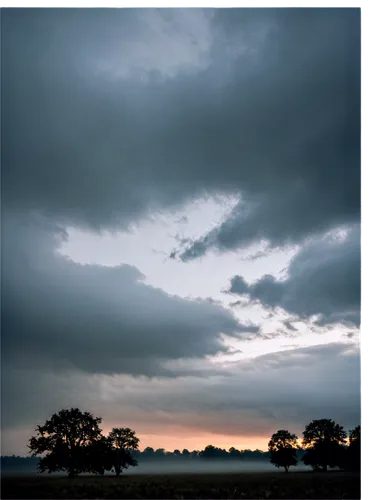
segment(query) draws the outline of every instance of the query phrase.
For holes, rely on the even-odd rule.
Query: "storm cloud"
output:
[[[347,323],[359,326],[360,322],[361,274],[360,230],[358,226],[350,229],[343,235],[327,235],[321,239],[317,239],[304,246],[300,250],[292,259],[287,270],[287,277],[283,279],[277,279],[272,275],[266,275],[249,285],[242,276],[234,276],[231,280],[229,292],[247,297],[252,301],[259,302],[268,308],[273,309],[279,307],[302,318],[306,318],[318,315],[318,324]]]
[[[2,178],[4,207],[14,210],[40,210],[67,223],[96,229],[125,227],[156,208],[177,206],[203,193],[237,194],[241,199],[229,218],[211,232],[182,251],[181,258],[187,260],[203,255],[208,248],[233,249],[264,238],[275,244],[299,241],[308,235],[342,224],[359,220],[360,208],[360,52],[359,9],[334,9],[164,10],[119,10],[6,10],[3,14],[3,104]]]
[[[1,12],[2,49],[1,158],[2,295],[1,300],[2,420],[9,445],[23,446],[20,439],[60,406],[81,405],[120,425],[125,417],[145,434],[172,426],[175,431],[268,435],[281,425],[300,432],[305,419],[328,417],[354,427],[359,419],[359,355],[356,338],[343,337],[346,326],[360,327],[360,9],[7,9]],[[80,264],[58,251],[71,235],[71,229],[97,236],[144,231],[137,245],[149,240],[153,253],[144,270],[129,259],[110,265]],[[297,346],[306,323],[313,321],[318,329],[340,325],[337,337],[343,341],[313,347],[309,347],[272,353],[275,337],[293,335]],[[161,213],[178,222],[178,236],[171,235],[171,248],[153,240],[158,229],[141,229],[142,222],[162,219]],[[196,216],[186,208],[199,200],[215,200],[229,208],[223,216]],[[150,286],[147,274],[155,261],[164,273],[170,273],[163,286]],[[195,271],[184,294],[178,267]],[[230,362],[240,341],[248,341],[242,362]],[[290,332],[275,328],[267,310],[284,310],[277,320]],[[217,284],[217,293],[204,293],[203,281]],[[241,296],[231,307],[222,291]],[[253,319],[256,307],[258,316],[267,313],[260,326]],[[283,275],[282,268],[290,251],[295,252]],[[90,254],[83,235],[80,255]],[[235,266],[237,257],[248,269],[248,274]],[[175,296],[167,292],[166,281],[174,283]],[[212,251],[219,260],[209,263]],[[221,275],[214,280],[219,265]]]
[[[174,375],[162,367],[162,362],[169,359],[202,357],[228,351],[220,335],[234,336],[258,332],[256,325],[245,326],[237,321],[231,312],[208,300],[190,300],[171,295],[142,283],[144,277],[135,267],[124,265],[112,268],[94,265],[80,265],[66,259],[56,252],[64,232],[60,227],[54,226],[42,217],[30,216],[29,220],[3,217],[3,230],[7,236],[3,244],[2,258],[5,263],[2,273],[2,345],[8,363],[18,364],[23,367],[76,368],[91,372],[143,374],[150,375]]]

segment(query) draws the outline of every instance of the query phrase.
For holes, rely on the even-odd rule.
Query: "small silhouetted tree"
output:
[[[208,445],[204,450],[199,453],[200,458],[205,459],[221,459],[226,458],[229,454],[224,450],[220,448],[216,447],[212,445]]]
[[[242,458],[241,453],[241,452],[233,447],[232,446],[229,450],[229,455],[231,459],[241,460],[240,459]]]
[[[151,447],[146,447],[143,451],[141,455],[142,458],[147,459],[153,459],[154,457],[155,452],[153,448]]]
[[[280,430],[273,434],[268,444],[268,448],[270,456],[270,462],[277,467],[283,467],[286,473],[291,466],[295,466],[297,463],[297,453],[298,449],[297,440],[297,436],[286,430]]]
[[[71,408],[70,410],[64,409],[55,414],[41,426],[39,425],[36,430],[37,435],[30,438],[28,447],[32,456],[47,454],[40,459],[38,469],[40,473],[44,472],[67,471],[70,477],[86,470],[85,449],[97,440],[101,438],[101,430],[99,426],[102,419],[94,416],[88,412],[82,412],[77,408]]]
[[[113,428],[109,434],[107,439],[111,442],[112,452],[111,457],[116,476],[119,476],[123,469],[126,469],[130,466],[137,466],[138,464],[134,457],[132,456],[132,452],[138,450],[139,446],[139,438],[136,436],[134,431],[129,428]]]
[[[305,465],[311,465],[314,470],[320,470],[327,471],[327,467],[332,467],[340,466],[343,462],[343,456],[344,450],[342,445],[346,443],[346,433],[342,427],[330,419],[314,420],[307,425],[303,434],[303,446],[306,452],[303,458]]]
[[[154,458],[158,460],[161,459],[165,459],[166,457],[166,450],[163,448],[158,448],[160,449],[156,449],[154,454]]]

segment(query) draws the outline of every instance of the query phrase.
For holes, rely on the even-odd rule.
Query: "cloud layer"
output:
[[[173,375],[162,367],[163,361],[172,359],[202,357],[227,350],[221,339],[222,334],[229,336],[257,332],[258,328],[254,325],[246,326],[239,323],[230,312],[210,301],[181,299],[142,283],[143,276],[136,268],[126,265],[112,268],[92,265],[80,265],[66,259],[55,251],[64,232],[41,217],[31,217],[27,220],[3,217],[3,230],[7,237],[3,244],[2,256],[5,263],[2,274],[2,346],[8,362],[24,367],[75,368],[98,373],[124,373],[154,375]]]
[[[358,327],[360,323],[361,272],[360,230],[358,226],[349,230],[343,235],[328,235],[323,238],[315,240],[304,246],[300,250],[292,259],[287,270],[287,277],[283,279],[277,279],[271,275],[266,275],[251,284],[246,283],[243,277],[236,275],[231,280],[229,292],[248,297],[251,302],[261,302],[265,307],[274,309],[280,307],[286,311],[301,318],[308,318],[318,315],[318,324],[343,323],[353,324]]]
[[[182,251],[181,259],[187,260],[204,254],[210,247],[229,250],[263,238],[275,244],[300,241],[307,235],[360,219],[360,9],[256,9],[228,11],[131,11],[34,10],[6,10],[3,17],[3,92],[7,97],[2,108],[3,131],[2,181],[4,186],[3,205],[14,210],[38,209],[73,224],[94,228],[125,226],[155,208],[177,206],[205,192],[239,194],[241,198],[228,220],[201,239]],[[187,69],[183,73],[165,68],[175,58],[162,48],[175,46]],[[92,60],[112,61],[116,68],[126,73],[122,78],[108,70],[101,72],[92,69]],[[197,72],[196,65],[202,51],[205,55],[204,69]],[[121,47],[129,47],[129,53],[119,62],[116,54],[124,53]],[[142,67],[141,74],[133,70],[135,59]]]

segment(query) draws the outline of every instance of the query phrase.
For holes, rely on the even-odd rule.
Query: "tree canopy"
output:
[[[326,471],[328,467],[334,467],[341,466],[344,459],[344,450],[341,446],[346,444],[346,433],[342,426],[329,419],[314,420],[307,425],[303,434],[303,446],[306,451],[303,461],[306,465],[310,465],[315,469],[321,469]]]
[[[286,430],[280,430],[273,434],[268,444],[268,448],[270,455],[270,462],[277,467],[283,467],[286,473],[291,466],[295,466],[297,463],[297,453],[298,449],[297,440],[297,436]]]

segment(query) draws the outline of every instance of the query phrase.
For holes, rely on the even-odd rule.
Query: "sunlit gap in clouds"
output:
[[[236,274],[245,276],[248,283],[270,273],[280,279],[284,278],[288,264],[297,251],[297,246],[269,250],[263,241],[240,250],[223,252],[211,251],[203,257],[187,262],[180,262],[177,249],[205,235],[223,221],[240,200],[239,196],[216,195],[198,199],[190,202],[178,210],[156,212],[141,220],[126,232],[108,232],[97,233],[70,227],[66,228],[68,236],[60,245],[59,253],[77,263],[115,267],[124,264],[136,266],[145,277],[144,283],[163,290],[169,294],[185,298],[214,300],[230,310],[245,325],[250,323],[262,325],[260,334],[244,333],[241,339],[222,338],[229,351],[210,358],[213,365],[231,363],[242,359],[253,358],[264,354],[339,341],[343,338],[343,327],[320,328],[321,335],[316,336],[316,327],[307,321],[295,321],[291,331],[283,325],[289,316],[281,311],[268,312],[262,305],[250,303],[226,292],[231,277]],[[329,237],[344,239],[347,234],[346,228],[340,228]]]

